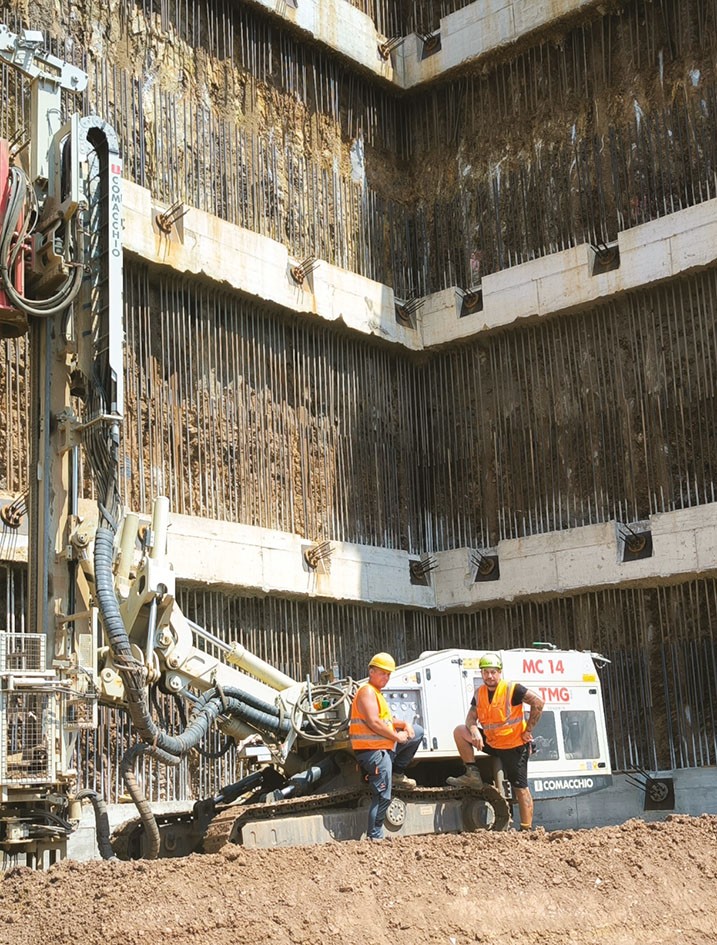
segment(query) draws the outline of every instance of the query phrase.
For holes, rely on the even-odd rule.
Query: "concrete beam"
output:
[[[612,587],[658,586],[717,574],[717,503],[655,515],[643,524],[651,533],[653,552],[651,557],[623,561],[623,529],[614,521],[500,542],[497,547],[500,579],[476,582],[471,548],[434,553],[439,567],[430,573],[429,586],[412,585],[409,572],[409,555],[403,551],[333,541],[329,573],[308,570],[302,553],[311,543],[297,535],[173,514],[169,550],[178,581],[226,588],[244,594],[274,595],[441,611],[473,610],[510,601],[565,596]]]
[[[424,585],[411,583],[409,563],[418,557],[401,550],[331,541],[331,557],[312,570],[303,555],[314,543],[298,535],[258,527],[171,514],[168,552],[178,581],[253,596],[270,595],[442,612],[480,609],[513,601],[566,596],[613,587],[658,586],[717,575],[717,502],[691,508],[653,515],[639,526],[651,534],[652,556],[623,561],[624,527],[614,521],[502,541],[491,551],[498,555],[499,580],[476,581],[475,549],[463,548],[433,553],[438,565]],[[15,543],[5,542],[0,546],[0,560],[27,562],[27,540],[21,533]],[[93,502],[81,501],[82,529],[91,534],[96,513]],[[0,507],[8,500],[1,494]]]
[[[579,311],[596,303],[717,264],[717,197],[618,234],[619,267],[594,275],[596,253],[587,243],[485,276],[482,282],[482,310],[460,318],[464,291],[454,286],[426,297],[418,312],[415,330],[397,322],[395,295],[389,287],[322,261],[299,285],[290,272],[300,261],[290,256],[284,245],[190,207],[182,221],[182,235],[162,233],[155,221],[160,210],[145,189],[127,181],[123,181],[124,251],[158,266],[211,281],[299,315],[314,316],[415,351],[431,349],[519,323]]]
[[[287,27],[300,33],[346,59],[363,71],[402,90],[408,90],[445,77],[448,73],[477,64],[518,43],[600,6],[600,0],[479,0],[440,19],[440,44],[436,43],[436,51],[428,55],[422,39],[413,33],[402,38],[402,44],[385,59],[378,48],[389,38],[378,32],[373,21],[346,0],[249,0],[252,4],[281,19]]]
[[[395,81],[402,89],[410,89],[429,83],[467,66],[481,65],[488,59],[519,42],[538,37],[541,33],[600,5],[596,0],[478,0],[440,19],[440,49],[430,55],[425,55],[423,41],[413,34],[406,39],[397,52]]]
[[[187,275],[204,278],[246,295],[304,316],[317,316],[329,322],[338,322],[355,331],[414,349],[421,348],[420,333],[397,323],[394,294],[391,288],[322,261],[299,283],[292,275],[292,269],[301,263],[279,242],[226,222],[208,213],[190,207],[182,221],[181,232],[175,227],[168,235],[157,226],[156,217],[166,208],[157,206],[148,190],[126,180],[123,184],[123,245],[126,253],[137,256],[148,262]]]
[[[319,598],[339,602],[360,602],[425,609],[433,607],[434,593],[431,586],[411,585],[409,569],[410,556],[403,551],[331,541],[331,558],[313,571],[306,563],[303,553],[312,546],[312,542],[297,535],[249,526],[207,520],[181,515],[172,515],[168,550],[178,581],[220,587],[244,593],[302,598]]]
[[[426,349],[514,325],[524,321],[572,313],[631,291],[652,286],[690,272],[714,266],[717,261],[717,199],[713,199],[619,233],[616,245],[618,268],[597,273],[596,251],[589,245],[585,244],[487,275],[482,280],[482,310],[460,318],[463,293],[460,289],[448,289],[427,298],[421,310],[420,327],[423,345]]]
[[[251,5],[259,7],[282,20],[286,26],[346,59],[360,69],[388,82],[400,85],[394,66],[390,58],[385,60],[379,53],[379,46],[386,38],[379,33],[372,19],[346,0],[249,0]]]
[[[435,605],[438,610],[474,609],[478,606],[508,601],[565,596],[613,587],[654,586],[680,582],[717,574],[717,503],[684,510],[657,514],[640,524],[651,534],[653,552],[650,557],[623,560],[624,528],[614,521],[517,539],[501,541],[495,550],[498,556],[500,580],[475,582],[475,568],[471,563],[471,549],[462,549],[436,554],[440,566],[435,572]]]

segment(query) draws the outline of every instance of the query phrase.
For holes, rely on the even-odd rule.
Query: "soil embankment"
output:
[[[707,945],[717,940],[717,817],[673,817],[663,823],[629,822],[621,826],[582,831],[451,835],[404,838],[381,843],[351,842],[305,848],[257,850],[228,846],[220,854],[151,862],[63,862],[40,874],[19,867],[7,874],[0,888],[0,945],[70,945],[139,945],[160,941],[174,945],[294,945],[320,942],[352,945],[469,945],[635,945]]]

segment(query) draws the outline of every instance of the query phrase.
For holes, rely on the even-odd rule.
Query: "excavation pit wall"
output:
[[[146,509],[156,493],[169,491],[181,512],[287,533],[293,571],[289,600],[236,600],[206,584],[183,592],[194,617],[231,614],[226,631],[251,636],[262,655],[288,670],[307,672],[337,656],[356,673],[372,651],[388,646],[403,655],[457,640],[494,644],[551,637],[563,645],[607,645],[627,700],[638,691],[626,729],[619,697],[610,702],[615,758],[624,768],[626,745],[640,743],[635,756],[646,766],[674,751],[677,765],[714,764],[713,720],[696,725],[701,703],[685,703],[668,673],[691,680],[699,693],[702,668],[713,665],[713,582],[685,576],[709,573],[710,539],[671,517],[714,503],[712,347],[690,347],[708,322],[711,279],[680,278],[706,264],[697,224],[682,241],[673,208],[712,200],[714,154],[711,30],[692,30],[696,4],[630,5],[605,13],[590,4],[593,19],[487,71],[401,97],[388,83],[338,75],[334,61],[289,45],[273,63],[315,65],[313,87],[289,68],[283,88],[269,64],[279,36],[241,10],[248,46],[240,51],[238,22],[207,10],[213,28],[167,16],[167,8],[139,12],[129,2],[90,11],[60,2],[39,18],[76,53],[85,45],[92,90],[84,105],[120,129],[127,175],[151,192],[158,213],[179,199],[262,235],[251,247],[222,230],[211,252],[220,256],[224,239],[236,250],[216,278],[181,262],[187,280],[156,279],[154,266],[165,245],[153,243],[152,271],[143,284],[135,263],[127,267],[133,371],[143,344],[152,356],[138,368],[125,457],[131,505]],[[221,349],[219,324],[238,313],[224,298],[214,325],[206,333],[196,402],[181,387],[185,360],[218,297],[220,283],[235,266],[242,278],[225,286],[277,305],[278,315],[310,325],[321,317],[401,353],[447,345],[446,357],[422,385],[398,357],[354,356],[357,399],[372,400],[361,416],[332,413],[312,379],[310,350],[338,351],[336,338],[295,328],[296,426],[279,426],[290,398],[256,369],[239,399],[209,351]],[[364,546],[389,548],[404,595],[375,581],[365,593],[386,593],[397,611],[332,605],[313,591],[301,563],[301,544],[339,535],[354,589]],[[540,386],[545,368],[569,336],[544,349],[532,324],[551,312],[590,311],[595,291],[618,303],[597,328],[575,333],[572,359],[600,349],[600,335],[622,371],[580,360],[572,380],[546,393]],[[600,575],[626,575],[602,594],[588,589],[542,606],[539,600],[480,612],[477,601],[494,602],[512,567],[520,601],[541,575],[561,588],[556,557],[569,566],[589,529],[596,529]],[[449,593],[467,612],[440,623],[431,612],[433,585],[405,588],[408,550],[415,557],[436,549],[455,565]],[[27,413],[11,411],[1,462],[13,466],[5,483],[13,496],[27,485],[22,439]],[[653,520],[654,556],[618,565],[617,511],[622,525]],[[470,551],[497,549],[505,541],[501,581],[467,589]],[[411,293],[422,299],[415,330],[396,324],[395,302]],[[619,248],[619,266],[597,275],[589,241]],[[459,309],[474,277],[480,279],[484,309],[459,320]],[[290,268],[313,255],[327,257],[297,291]],[[509,3],[491,5],[499,40],[511,41]],[[663,513],[686,545],[671,549],[657,522]],[[277,458],[288,430],[295,462],[285,467]],[[640,715],[645,703],[661,713],[655,733]],[[274,239],[269,278],[263,272],[263,239]],[[644,274],[634,236],[654,251]],[[3,134],[14,134],[12,107],[2,111]],[[671,589],[664,563],[673,562],[682,585]],[[24,384],[25,361],[12,361],[12,380]],[[415,35],[393,56],[419,55]],[[555,377],[571,377],[571,362],[558,359]],[[278,333],[266,365],[292,335]],[[10,568],[6,586],[22,587],[22,573]],[[475,4],[456,15],[466,21],[487,5]],[[227,421],[213,443],[209,434],[217,416]],[[531,16],[556,5],[522,4]],[[355,453],[340,451],[347,426]],[[484,255],[475,271],[467,264],[475,249]],[[247,477],[236,477],[240,457],[247,456]],[[450,344],[463,336],[464,363]],[[147,331],[135,331],[144,305]],[[399,599],[416,605],[415,613],[403,613]],[[595,468],[595,482],[573,484]],[[662,215],[666,246],[653,219]],[[652,279],[666,291],[642,291]],[[269,427],[269,451],[257,443]],[[642,312],[663,307],[653,323]],[[642,58],[630,54],[633,33]],[[387,466],[403,475],[381,478]],[[428,74],[441,61],[425,59]]]

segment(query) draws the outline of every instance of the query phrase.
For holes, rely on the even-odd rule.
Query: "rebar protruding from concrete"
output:
[[[423,55],[427,56],[438,50],[441,44],[440,32],[420,32],[416,31],[423,44]]]
[[[438,561],[433,555],[427,554],[421,556],[420,560],[411,560],[409,563],[409,570],[412,578],[419,581],[424,580],[429,573],[438,567]]]
[[[292,279],[299,285],[303,285],[306,278],[319,264],[319,260],[314,256],[309,256],[296,265],[291,267],[290,272]]]
[[[27,490],[11,502],[4,506],[0,510],[0,518],[6,527],[16,530],[20,527],[23,517],[28,513],[27,502],[29,493]]]
[[[486,576],[492,574],[495,570],[497,563],[497,556],[494,554],[489,554],[484,551],[473,549],[470,554],[471,563],[479,575]]]
[[[417,313],[424,303],[424,299],[411,297],[405,300],[395,298],[395,313],[397,323],[415,329],[417,322]]]
[[[189,206],[185,206],[182,200],[177,200],[165,210],[155,216],[155,221],[158,227],[163,233],[167,234],[171,233],[172,229],[183,216],[187,214],[189,210]]]
[[[389,37],[385,42],[378,44],[378,52],[381,58],[385,61],[389,58],[390,54],[404,42],[405,37],[397,36]]]
[[[334,551],[333,547],[329,541],[325,541],[315,544],[304,551],[304,558],[309,568],[316,570],[322,561],[329,561]]]
[[[629,551],[633,554],[637,554],[644,550],[647,542],[647,537],[645,533],[635,531],[628,525],[624,523],[618,523],[621,530],[624,529],[627,534],[623,532],[622,536]]]

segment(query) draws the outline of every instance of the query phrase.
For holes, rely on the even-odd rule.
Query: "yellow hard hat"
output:
[[[381,651],[373,656],[369,663],[369,667],[374,667],[391,673],[395,671],[396,667],[395,661],[391,655]]]
[[[495,653],[488,652],[482,656],[479,661],[479,667],[481,670],[486,669],[493,669],[502,670],[502,662],[499,656]]]

